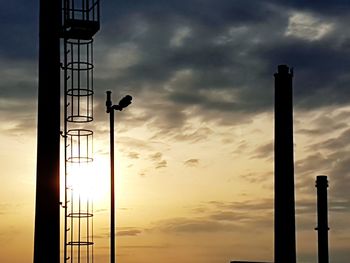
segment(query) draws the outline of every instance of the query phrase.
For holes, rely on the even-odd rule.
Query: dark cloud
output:
[[[252,120],[256,113],[271,111],[273,103],[273,74],[277,64],[287,63],[295,67],[295,104],[303,109],[319,108],[328,105],[345,105],[350,98],[346,88],[350,81],[347,70],[349,63],[346,46],[350,37],[341,28],[346,28],[344,20],[347,3],[343,1],[335,1],[332,5],[322,0],[318,5],[296,1],[220,1],[220,3],[199,0],[168,2],[153,0],[146,3],[139,1],[132,1],[120,3],[107,2],[102,4],[102,29],[96,37],[95,53],[96,69],[96,111],[97,121],[103,119],[105,90],[109,89],[132,93],[137,99],[134,105],[138,110],[138,114],[120,114],[120,118],[125,126],[139,126],[147,123],[148,127],[152,127],[156,137],[169,136],[177,139],[186,138],[185,127],[189,119],[196,117],[204,122],[213,121],[220,125],[235,125]],[[30,63],[35,64],[37,40],[37,5],[30,1],[15,0],[16,4],[8,5],[3,17],[4,21],[14,21],[5,17],[18,17],[18,23],[10,23],[13,28],[2,23],[2,31],[12,35],[1,46],[0,57],[15,61],[14,65],[30,59]],[[333,24],[333,33],[316,41],[311,41],[286,35],[290,15],[299,10],[319,19]],[[13,80],[8,83],[3,82],[0,91],[3,96],[13,95],[33,99],[36,95],[35,71],[31,72],[34,66],[24,67],[32,78],[23,78],[23,73],[7,74]],[[17,54],[12,54],[10,50],[15,50]],[[335,17],[335,10],[340,11]]]
[[[266,62],[270,63],[271,68],[275,65],[284,61],[295,68],[294,102],[296,106],[309,109],[332,105],[346,104],[349,100],[349,93],[346,87],[349,80],[347,72],[347,68],[349,64],[347,57],[342,49],[337,48],[330,44],[331,39],[317,42],[317,43],[294,39],[282,39],[279,43],[273,44],[267,43],[266,47],[262,48],[257,55],[262,56]]]
[[[295,83],[295,102],[297,106],[307,109],[329,105],[346,104],[348,97],[346,87],[348,80],[346,66],[348,62],[342,49],[333,44],[334,38],[324,38],[316,42],[285,36],[288,23],[288,17],[293,9],[283,8],[283,3],[268,5],[254,2],[254,12],[250,3],[234,3],[229,1],[214,5],[208,2],[203,3],[198,12],[188,16],[193,11],[191,1],[177,5],[173,8],[157,3],[158,10],[164,7],[165,21],[161,25],[157,19],[153,19],[151,15],[157,8],[152,8],[153,2],[146,9],[142,4],[129,5],[126,10],[137,13],[130,21],[126,16],[120,17],[124,35],[121,42],[110,33],[110,40],[122,46],[134,44],[138,59],[118,72],[117,76],[107,78],[109,83],[115,83],[119,86],[126,86],[139,91],[161,94],[154,107],[150,104],[138,105],[145,110],[151,109],[144,120],[148,120],[152,127],[156,127],[168,135],[174,130],[179,134],[184,133],[181,129],[189,118],[196,116],[205,121],[215,121],[220,124],[231,125],[250,120],[258,112],[271,110],[273,103],[273,73],[278,63],[288,63],[296,68]],[[204,23],[200,16],[210,14],[221,14],[216,24]],[[187,32],[176,47],[170,44],[181,28]],[[255,13],[242,18],[239,14],[247,14],[245,10]],[[230,9],[231,19],[224,15]],[[205,12],[210,5],[210,12]],[[338,28],[337,20],[334,27]],[[156,118],[153,112],[157,112]]]
[[[12,60],[23,59],[23,58],[30,59],[35,59],[37,54],[38,34],[38,10],[38,1],[27,0],[17,0],[4,4],[0,11],[0,29],[2,33],[2,39],[0,45],[0,57]]]
[[[279,5],[281,5],[290,8],[306,11],[316,12],[320,13],[324,15],[328,15],[332,16],[342,14],[346,14],[350,6],[348,1],[344,0],[338,0],[330,2],[331,1],[322,0],[317,2],[317,6],[313,1],[293,0],[292,1],[288,0],[284,0],[280,1],[272,0],[268,2],[273,2]]]

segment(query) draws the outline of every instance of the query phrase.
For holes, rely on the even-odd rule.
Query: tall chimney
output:
[[[295,205],[294,182],[294,163],[293,140],[293,97],[292,82],[293,74],[287,65],[278,65],[278,72],[274,74],[275,80],[275,172],[274,180],[275,196],[275,234],[274,243],[275,263],[296,263],[296,247],[295,224]]]
[[[60,41],[61,11],[61,0],[40,0],[39,35],[39,69],[38,92],[38,110],[37,133],[37,166],[36,189],[35,224],[34,245],[34,263],[59,263],[60,251],[60,211],[59,170],[60,146]]]
[[[329,263],[328,240],[328,233],[329,229],[328,224],[328,219],[327,210],[328,212],[327,193],[328,183],[327,176],[323,175],[319,175],[321,176],[317,176],[316,182],[317,194],[317,219],[318,225],[315,229],[318,233],[318,263]]]

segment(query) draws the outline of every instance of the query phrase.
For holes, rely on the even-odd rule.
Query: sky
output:
[[[133,104],[124,111],[116,113],[116,148],[117,260],[121,263],[157,263],[161,262],[206,263],[228,262],[234,260],[273,261],[273,124],[274,74],[279,64],[286,64],[294,68],[294,124],[297,248],[298,263],[317,262],[315,176],[325,174],[329,180],[330,261],[334,263],[348,263],[350,258],[350,173],[348,169],[350,162],[350,34],[348,27],[350,20],[350,2],[345,0],[323,1],[241,0],[113,1],[101,1],[101,29],[95,37],[94,48],[95,72],[94,138],[95,210],[95,260],[100,263],[108,262],[109,200],[109,141],[108,116],[105,112],[105,92],[110,89],[114,102],[128,93],[134,97]],[[3,263],[32,262],[33,248],[35,195],[38,50],[38,1],[26,0],[12,0],[2,4],[0,11],[0,28],[2,35],[0,46],[0,164],[2,168],[0,199],[0,256]]]

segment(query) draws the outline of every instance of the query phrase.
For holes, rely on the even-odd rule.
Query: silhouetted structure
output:
[[[274,74],[275,80],[275,172],[275,180],[274,184],[275,196],[275,223],[275,236],[274,243],[275,263],[296,263],[296,248],[295,225],[295,205],[294,182],[294,163],[293,140],[293,93],[292,84],[293,72],[285,65],[278,65],[278,72]]]
[[[93,251],[89,248],[93,245],[92,234],[92,205],[90,201],[82,202],[81,195],[77,197],[78,201],[73,208],[74,195],[72,186],[67,184],[67,163],[78,165],[92,161],[92,131],[79,127],[83,123],[87,123],[93,120],[92,98],[93,92],[93,74],[92,37],[100,28],[99,0],[40,0],[39,41],[39,73],[38,106],[37,149],[37,170],[34,249],[34,263],[60,263],[60,178],[59,174],[60,158],[60,136],[61,132],[60,121],[60,88],[60,77],[61,65],[64,72],[64,130],[62,134],[65,141],[65,196],[63,206],[65,210],[64,262],[82,261],[93,262]],[[62,38],[64,47],[63,62],[60,64],[60,38]],[[78,125],[75,127],[68,127],[68,123]]]
[[[110,263],[115,263],[115,205],[115,177],[114,156],[114,110],[118,110],[121,111],[129,105],[130,105],[132,101],[132,97],[129,95],[127,95],[120,100],[118,104],[113,105],[111,98],[111,91],[107,91],[106,94],[107,95],[106,102],[106,111],[110,117],[110,165],[111,187],[111,197],[110,232]]]
[[[34,263],[59,263],[60,247],[60,204],[59,167],[60,145],[60,35],[59,37],[61,22],[61,0],[40,0],[39,41],[39,61],[38,106],[37,143],[37,167],[36,190],[35,223],[34,246]]]
[[[94,261],[93,219],[94,219],[93,200],[92,195],[83,192],[93,190],[88,188],[92,178],[91,165],[93,161],[93,131],[90,123],[94,118],[93,104],[94,96],[94,82],[93,39],[100,27],[100,0],[64,0],[62,12],[63,64],[62,62],[64,89],[64,109],[65,173],[65,195],[64,204],[65,212],[64,251],[64,263],[88,263]],[[85,181],[90,182],[86,185],[81,183]]]
[[[317,194],[317,220],[318,224],[315,229],[318,233],[318,263],[329,263],[328,240],[328,233],[329,229],[328,224],[328,210],[327,193],[328,183],[327,176],[323,175],[319,175],[321,176],[317,176],[316,182]]]

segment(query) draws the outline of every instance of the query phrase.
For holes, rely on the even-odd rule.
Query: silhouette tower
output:
[[[37,149],[37,170],[35,220],[34,247],[34,263],[60,263],[60,204],[65,208],[64,233],[64,262],[93,262],[93,242],[92,238],[93,224],[92,220],[93,210],[89,189],[85,189],[89,167],[85,166],[92,161],[92,130],[86,129],[85,125],[93,120],[93,54],[92,49],[93,37],[100,27],[100,14],[99,0],[40,0],[39,36],[39,71],[38,104]],[[64,137],[65,175],[65,193],[64,204],[60,202],[60,134]],[[60,117],[61,105],[60,88],[61,66],[64,72],[64,131],[61,132]],[[61,63],[60,45],[62,38],[64,50]]]
[[[61,18],[61,0],[40,0],[39,23],[39,67],[38,90],[38,110],[37,133],[37,156],[36,189],[35,222],[34,239],[34,263],[59,263],[60,251],[60,187],[59,172],[60,150],[60,40]]]
[[[93,131],[89,127],[89,123],[93,121],[93,97],[94,93],[93,76],[93,37],[100,28],[100,13],[99,0],[63,0],[63,21],[62,32],[64,53],[62,66],[64,75],[64,129],[65,151],[65,199],[64,206],[65,210],[64,253],[64,262],[73,263],[93,262],[94,246],[93,233],[93,193],[92,170],[91,166],[93,159]]]
[[[329,229],[328,224],[328,210],[327,193],[328,183],[327,176],[323,175],[319,175],[321,176],[317,176],[316,182],[317,194],[317,219],[318,225],[315,229],[318,234],[318,263],[329,263],[328,240],[328,233]]]
[[[295,205],[294,182],[294,168],[293,135],[293,93],[292,84],[293,72],[285,65],[278,65],[278,72],[274,74],[275,80],[275,157],[274,183],[275,197],[274,204],[275,208],[274,220],[275,228],[274,239],[275,263],[296,263],[296,248],[295,225]]]

